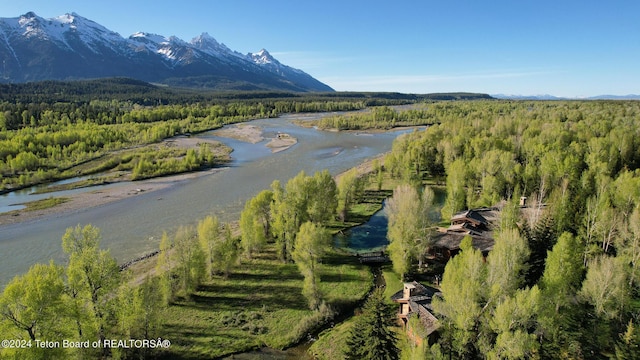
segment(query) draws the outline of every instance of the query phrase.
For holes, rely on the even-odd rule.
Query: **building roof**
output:
[[[437,294],[441,292],[437,289],[429,286],[426,286],[416,281],[408,283],[404,283],[404,287],[393,295],[391,297],[392,301],[396,301],[404,299],[404,289],[405,288],[416,289],[413,296],[404,300],[417,301],[427,301],[431,302],[432,298]]]
[[[452,222],[468,220],[472,220],[486,226],[488,222],[478,211],[474,210],[466,210],[468,211],[461,212],[454,215],[453,216],[451,220]]]
[[[438,319],[432,314],[432,310],[431,306],[427,307],[419,303],[410,302],[411,308],[414,314],[417,313],[422,324],[426,332],[427,337],[434,332],[440,327],[440,323]]]
[[[462,233],[452,232],[448,232],[437,236],[432,246],[432,247],[437,248],[435,247],[445,248],[451,251],[459,250],[461,241],[468,234]],[[471,234],[472,242],[472,247],[482,252],[487,252],[493,249],[494,242],[493,238]]]
[[[410,317],[417,316],[424,327],[427,336],[436,331],[439,327],[439,322],[432,312],[432,301],[435,296],[438,296],[442,293],[437,289],[414,281],[410,283],[405,283],[403,289],[395,293],[391,298],[393,301],[400,302],[401,300],[408,301],[410,311],[407,316]],[[413,295],[408,299],[404,298],[404,288],[414,289]]]

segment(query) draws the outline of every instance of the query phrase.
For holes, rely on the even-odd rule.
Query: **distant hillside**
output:
[[[127,78],[106,78],[104,79],[69,81],[46,81],[15,84],[0,84],[0,101],[28,103],[42,103],[71,102],[83,103],[95,100],[114,100],[129,101],[142,105],[177,104],[234,100],[287,99],[296,98],[307,100],[314,100],[335,101],[361,99],[369,106],[407,103],[412,102],[430,100],[462,100],[493,99],[487,94],[464,93],[404,94],[400,93],[372,92],[336,92],[306,93],[279,91],[221,91],[209,89],[193,89],[154,85],[143,81]]]

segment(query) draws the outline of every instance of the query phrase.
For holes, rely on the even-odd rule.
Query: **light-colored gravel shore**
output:
[[[142,193],[147,193],[167,188],[181,181],[187,180],[221,171],[226,168],[218,168],[210,170],[164,177],[132,182],[130,181],[122,182],[111,188],[84,192],[68,196],[69,201],[47,209],[32,211],[27,211],[23,210],[0,214],[0,225],[4,225],[25,222],[43,217],[54,215],[60,216],[67,213],[102,205],[138,195]]]
[[[294,145],[298,142],[296,138],[292,137],[288,134],[283,133],[279,133],[276,138],[271,139],[266,145],[274,153],[280,152],[288,149]]]
[[[263,132],[261,128],[257,126],[253,125],[243,124],[238,124],[226,127],[222,129],[214,131],[217,136],[224,137],[232,138],[238,140],[255,144],[264,140],[263,136]]]
[[[263,133],[263,129],[259,126],[243,124],[239,124],[231,126],[216,131],[216,136],[232,138],[238,140],[255,144],[265,140]],[[272,153],[280,152],[288,149],[297,143],[297,139],[285,133],[278,133],[275,137],[270,139],[270,140],[265,146],[271,149]]]

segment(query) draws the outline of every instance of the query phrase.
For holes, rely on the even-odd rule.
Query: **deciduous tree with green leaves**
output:
[[[214,254],[213,254],[216,243],[220,241],[220,235],[219,222],[217,218],[218,217],[208,216],[199,221],[197,227],[198,239],[203,252],[204,252],[205,271],[206,273],[205,278],[210,279],[213,273],[213,260]]]
[[[349,210],[362,194],[364,182],[362,180],[358,175],[357,170],[351,169],[340,176],[337,186],[338,192],[338,203],[337,208],[338,216],[343,222],[347,220]]]
[[[226,279],[230,274],[232,267],[237,264],[240,249],[237,239],[232,236],[230,224],[227,223],[222,225],[221,234],[217,242],[215,242],[212,253],[212,268],[214,272],[221,273]]]
[[[204,279],[206,274],[205,254],[199,242],[196,230],[192,227],[181,226],[177,231],[173,242],[176,261],[174,271],[178,278],[178,284],[177,291],[178,295],[186,297],[190,295]]]
[[[416,259],[421,267],[424,255],[432,243],[433,222],[431,217],[434,194],[430,188],[424,188],[421,196],[416,189],[407,184],[397,186],[392,196],[387,202],[386,206],[389,222],[387,236],[390,242],[388,249],[395,271],[404,278],[410,272],[412,261]]]
[[[443,340],[457,356],[463,358],[478,356],[478,343],[484,305],[487,270],[480,251],[473,249],[470,237],[465,237],[460,246],[461,252],[450,260],[446,265],[441,284],[442,300],[436,298],[433,302],[434,310],[444,316],[445,336]]]
[[[245,257],[251,259],[253,253],[260,251],[267,241],[271,234],[270,206],[273,199],[273,193],[268,190],[264,190],[255,197],[250,199],[245,203],[245,207],[240,216],[241,242]]]
[[[31,347],[12,348],[7,346],[0,348],[0,358],[31,358],[36,359],[65,358],[66,349],[43,349],[37,347],[35,341],[40,341],[73,337],[73,324],[69,320],[65,299],[64,268],[54,264],[52,260],[48,265],[42,264],[34,264],[26,274],[15,277],[5,288],[0,297],[0,333],[4,339],[22,339],[31,341]]]
[[[331,236],[325,228],[312,222],[305,222],[301,227],[297,236],[296,247],[293,252],[292,256],[298,268],[304,277],[303,292],[309,303],[310,308],[314,310],[318,310],[321,303],[321,295],[318,286],[320,279],[320,261],[330,246]]]
[[[115,259],[111,255],[109,250],[100,250],[99,245],[101,237],[99,229],[90,225],[83,227],[78,226],[67,230],[62,239],[63,250],[69,255],[69,263],[67,267],[67,290],[72,299],[70,303],[77,325],[78,335],[81,340],[89,340],[93,341],[97,339],[104,342],[108,335],[110,319],[109,308],[115,292],[120,283],[120,270]],[[107,353],[107,349],[102,350],[103,355]]]

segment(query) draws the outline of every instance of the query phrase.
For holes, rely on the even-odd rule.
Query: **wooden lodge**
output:
[[[453,215],[449,228],[441,228],[429,250],[429,258],[440,261],[446,261],[456,254],[460,251],[460,243],[465,236],[470,236],[472,239],[472,247],[482,252],[485,258],[493,247],[494,243],[492,235],[492,223],[497,217],[498,210],[494,208],[476,209],[466,210]]]
[[[404,329],[414,340],[418,342],[434,336],[440,325],[439,321],[435,316],[431,307],[432,301],[435,296],[442,296],[438,289],[413,281],[409,283],[404,283],[403,289],[395,293],[391,298],[395,303],[399,304],[398,318]],[[420,325],[423,329],[412,329],[408,321],[413,317],[418,317]]]

